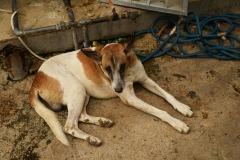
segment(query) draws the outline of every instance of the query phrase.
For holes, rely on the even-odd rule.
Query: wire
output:
[[[183,20],[184,25],[184,29],[188,34],[180,34],[180,29],[178,23],[172,19],[168,17],[162,16],[157,18],[153,21],[149,30],[140,31],[135,34],[137,36],[142,34],[151,33],[156,39],[158,43],[161,42],[161,44],[151,53],[147,55],[146,54],[142,54],[136,51],[135,52],[138,56],[142,58],[142,64],[151,58],[156,58],[166,54],[173,57],[180,58],[191,58],[189,57],[198,58],[217,58],[223,60],[240,60],[240,46],[235,46],[234,41],[238,42],[240,45],[240,38],[231,34],[237,25],[240,25],[240,15],[232,12],[228,12],[222,15],[215,15],[211,17],[205,16],[199,16],[193,12],[189,12],[184,21]],[[161,20],[167,20],[175,26],[176,31],[173,35],[173,29],[170,33],[165,31],[163,32],[169,36],[166,38],[161,37],[156,34],[160,31],[154,28],[155,24]],[[199,50],[193,53],[189,53],[183,49],[183,45],[187,42],[195,42],[199,48]],[[178,45],[178,47],[182,54],[176,54],[169,51],[175,46],[173,45]],[[224,30],[219,27],[219,22],[223,22],[228,24],[229,28]],[[231,43],[227,46],[223,44],[223,41],[227,39]],[[163,49],[167,43],[172,43],[167,49]],[[195,31],[191,31],[190,26],[196,26]],[[218,40],[218,44],[212,42],[213,38]],[[207,31],[207,34],[203,34],[202,30],[203,31]]]

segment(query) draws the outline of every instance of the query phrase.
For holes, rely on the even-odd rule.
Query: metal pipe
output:
[[[84,42],[84,46],[85,48],[90,46],[89,40],[88,29],[87,25],[83,25],[82,30],[83,28],[83,34]]]
[[[45,32],[54,31],[59,30],[61,29],[57,29],[59,28],[55,25],[51,25],[53,26],[50,26],[38,28],[28,30],[24,30],[22,31],[23,35],[31,34]]]
[[[78,42],[76,34],[76,24],[71,22],[74,22],[75,21],[75,17],[73,12],[71,8],[71,5],[70,0],[63,0],[64,3],[67,8],[68,6],[67,10],[68,16],[70,20],[71,24],[72,23],[71,31],[73,39],[74,46],[75,50],[78,50],[79,49],[78,44]]]
[[[49,26],[45,27],[38,28],[27,30],[20,30],[19,28],[18,13],[16,13],[16,14],[13,18],[14,33],[15,35],[20,37],[24,35],[31,34],[39,33],[43,32],[52,31],[60,30],[60,28],[56,25]],[[13,14],[16,10],[17,12],[16,1],[16,0],[12,0],[12,12]]]
[[[14,23],[13,24],[14,28],[19,29],[19,27],[18,23],[19,25],[18,20],[18,13],[16,13],[16,14],[13,18]],[[16,4],[16,0],[12,0],[12,13],[14,13],[17,9]]]
[[[34,34],[39,33],[53,31],[64,30],[69,29],[74,26],[83,26],[87,24],[92,24],[97,23],[114,21],[113,16],[109,16],[93,19],[89,19],[85,20],[75,21],[67,23],[61,22],[60,23],[55,25],[38,28],[26,30],[21,30],[19,29],[18,12],[13,18],[14,34],[19,37],[30,34]],[[141,15],[139,12],[129,12],[125,14],[121,14],[119,17],[119,20],[124,19],[130,19],[134,21],[137,20],[135,19]],[[16,4],[16,0],[12,0],[12,11],[13,13],[18,10],[17,9]]]
[[[77,22],[80,26],[81,25],[91,24],[105,22],[116,21],[118,20],[113,20],[113,17],[115,16],[108,16],[99,18],[94,19],[80,20]],[[119,20],[124,19],[130,19],[134,21],[137,20],[135,19],[141,15],[142,14],[136,11],[134,12],[129,12],[125,14],[121,14],[119,17]]]
[[[63,0],[63,1],[65,5],[66,6],[71,7],[71,1],[69,0]]]
[[[75,50],[78,50],[79,48],[78,42],[76,34],[76,28],[74,27],[71,28],[73,40]]]
[[[165,0],[165,7],[168,8],[168,0]]]

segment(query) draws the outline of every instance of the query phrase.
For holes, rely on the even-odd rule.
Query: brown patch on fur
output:
[[[31,87],[29,96],[31,106],[34,108],[34,100],[39,97],[35,97],[39,95],[47,102],[60,103],[62,102],[63,91],[62,91],[60,83],[55,79],[45,74],[44,72],[40,71],[38,71],[34,79],[33,83]]]
[[[127,58],[128,60],[128,67],[130,67],[130,68],[136,64],[138,60],[137,56],[136,55],[133,51],[131,51],[128,56]]]
[[[89,135],[86,139],[86,141],[90,142],[90,137]]]
[[[92,59],[89,58],[84,54],[80,51],[77,55],[77,59],[78,57],[79,61],[81,61],[83,66],[84,72],[88,79],[92,81],[98,85],[102,85],[103,83],[103,79],[101,78],[103,78],[109,81],[110,82],[107,77],[106,77],[101,69],[99,64],[95,63]]]
[[[37,98],[34,92],[34,87],[32,86],[29,93],[29,101],[32,108],[35,108],[34,103],[34,99],[36,99]]]
[[[89,119],[84,119],[84,122],[89,122]]]
[[[138,60],[137,56],[136,55],[133,51],[130,51],[130,54],[129,52],[127,57],[124,52],[125,46],[121,44],[113,44],[115,45],[110,45],[105,47],[102,51],[103,61],[103,67],[109,65],[112,67],[113,64],[109,64],[111,61],[112,63],[112,56],[114,56],[116,60],[117,61],[121,63],[126,63],[126,67],[131,67],[135,65]]]
[[[124,52],[124,48],[125,49],[123,45],[119,44],[113,44],[109,45],[102,49],[101,53],[102,55],[102,64],[103,68],[108,67],[106,66],[111,66],[112,68],[113,70],[114,68],[114,64],[113,59],[115,59],[115,61],[119,64],[123,63],[127,64],[127,58]]]

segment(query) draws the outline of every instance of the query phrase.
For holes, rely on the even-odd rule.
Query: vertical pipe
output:
[[[71,7],[71,1],[69,0],[63,0],[63,1],[65,5],[66,6]]]
[[[168,0],[165,0],[165,7],[168,8]]]
[[[76,51],[77,50],[79,49],[76,33],[76,28],[75,27],[71,27],[72,34],[74,46]]]
[[[150,0],[147,0],[147,5],[150,6]]]
[[[13,24],[14,28],[19,29],[18,17],[18,13],[16,13],[16,14],[13,18]],[[16,0],[12,0],[12,13],[14,13],[17,9],[16,4]]]
[[[89,41],[88,29],[87,25],[83,25],[82,30],[83,28],[83,34],[84,42],[84,46],[85,48],[90,46]]]
[[[183,0],[183,11],[186,12],[187,12],[188,6],[188,0]]]
[[[66,6],[68,7],[67,10],[68,15],[70,22],[74,22],[75,20],[74,14],[71,8],[71,4],[70,0],[63,0],[63,1],[65,5]],[[73,39],[74,46],[75,50],[78,50],[79,49],[78,44],[78,42],[76,34],[76,28],[75,26],[71,26],[71,31]]]

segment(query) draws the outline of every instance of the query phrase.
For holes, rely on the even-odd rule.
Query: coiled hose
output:
[[[240,15],[232,12],[227,12],[226,14],[211,16],[213,17],[203,16],[199,16],[193,12],[189,12],[185,18],[184,25],[184,29],[188,34],[180,34],[180,29],[178,23],[172,19],[168,17],[162,16],[157,18],[153,21],[151,25],[151,29],[142,31],[135,33],[135,37],[142,34],[151,33],[155,37],[157,42],[161,42],[161,44],[151,53],[147,55],[139,53],[140,52],[135,51],[138,56],[142,58],[142,64],[151,58],[156,58],[166,54],[173,57],[182,58],[187,58],[191,57],[198,58],[217,58],[223,60],[240,60],[240,45],[236,46],[235,47],[234,40],[240,44],[240,38],[231,34],[237,25],[240,25]],[[155,34],[160,30],[154,29],[155,24],[159,21],[164,19],[175,25],[176,31],[174,34],[170,32],[165,32],[163,33],[168,34],[168,38],[163,38]],[[183,48],[183,44],[187,42],[195,42],[200,50],[193,53],[187,53]],[[176,43],[182,54],[175,54],[170,52],[170,51]],[[228,29],[224,30],[219,27],[218,22],[223,22],[229,25]],[[230,43],[229,45],[223,45],[223,39],[228,39]],[[189,27],[191,25],[196,26],[196,31],[192,32]],[[218,44],[211,42],[212,39],[218,39]],[[166,49],[162,48],[168,43],[172,44]],[[203,34],[202,31],[204,30],[208,30],[208,34]]]

